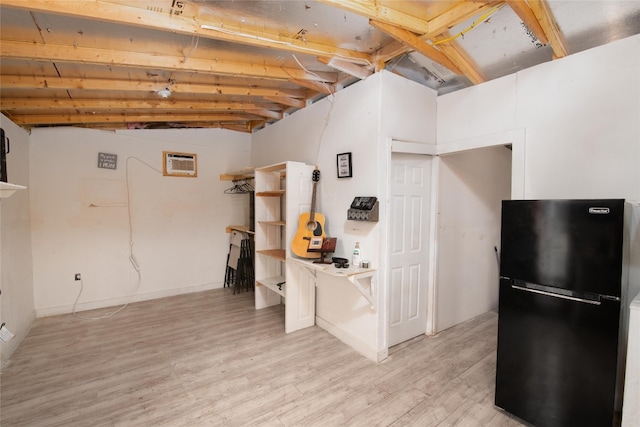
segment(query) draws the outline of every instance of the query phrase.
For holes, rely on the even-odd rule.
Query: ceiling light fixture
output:
[[[169,97],[172,93],[171,91],[168,87],[157,91],[156,93],[161,97],[165,99]]]

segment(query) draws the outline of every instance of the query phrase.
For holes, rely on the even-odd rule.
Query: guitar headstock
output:
[[[320,178],[320,173],[319,169],[316,168],[312,173],[312,179],[314,182],[318,182]]]

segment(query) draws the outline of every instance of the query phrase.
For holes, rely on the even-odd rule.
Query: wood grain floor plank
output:
[[[373,363],[320,328],[312,327],[289,334],[284,334],[284,313],[282,305],[255,311],[252,293],[234,294],[226,288],[132,304],[115,316],[105,320],[83,320],[67,315],[39,319],[0,374],[0,423],[3,427],[76,426],[264,426],[268,427],[317,426],[521,426],[493,406],[497,315],[492,311],[432,337],[419,337],[390,349],[390,358],[379,364]],[[85,316],[100,316],[111,309],[80,313]]]

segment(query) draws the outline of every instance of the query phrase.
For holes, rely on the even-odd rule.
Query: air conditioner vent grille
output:
[[[163,165],[163,174],[166,176],[176,176],[197,177],[197,155],[188,153],[167,152],[163,152],[163,156],[164,160]]]

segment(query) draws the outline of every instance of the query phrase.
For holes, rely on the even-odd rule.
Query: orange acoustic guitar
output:
[[[318,252],[307,252],[312,237],[326,237],[324,228],[325,222],[324,215],[315,212],[316,196],[316,190],[317,184],[320,178],[320,172],[317,168],[312,172],[313,188],[310,212],[302,213],[299,218],[299,223],[297,231],[292,240],[292,251],[296,256],[304,258],[318,258],[322,255]]]

